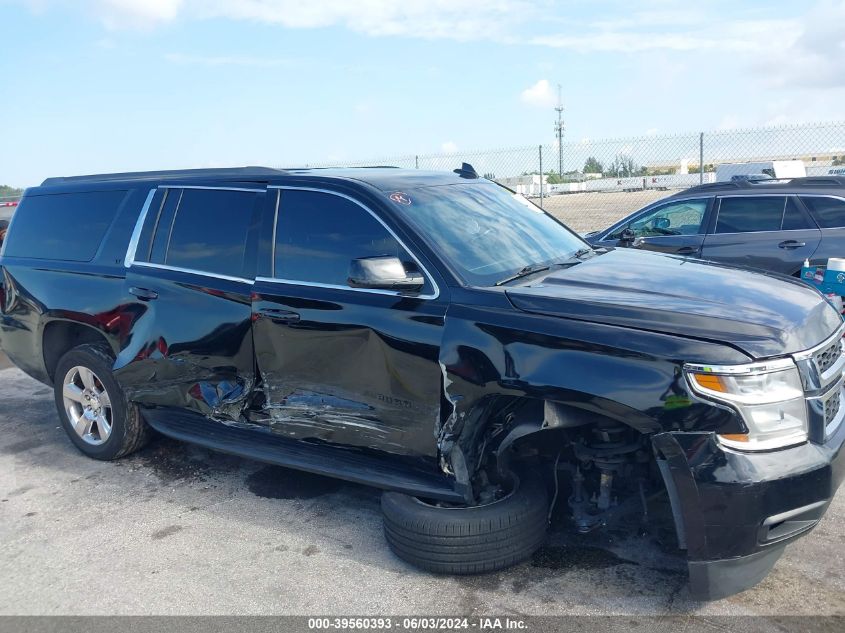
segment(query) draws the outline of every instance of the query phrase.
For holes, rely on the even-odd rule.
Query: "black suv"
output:
[[[627,246],[705,259],[735,265],[743,265],[798,276],[804,260],[809,259],[812,265],[824,265],[829,257],[845,257],[845,177],[831,176],[792,179],[788,181],[743,179],[697,186],[651,204],[619,221],[608,229],[588,234],[585,239],[596,246]]]
[[[658,494],[668,498],[679,546],[687,552],[693,596],[714,599],[746,588],[763,578],[787,544],[817,525],[845,474],[842,319],[818,292],[797,280],[631,249],[593,249],[553,217],[465,166],[453,173],[373,169],[283,171],[251,168],[52,178],[27,191],[13,219],[0,261],[0,343],[10,359],[28,374],[53,387],[59,416],[74,445],[94,459],[115,459],[142,447],[151,430],[222,451],[380,487],[388,543],[404,559],[436,573],[473,573],[499,569],[529,557],[542,543],[555,504],[579,533],[599,529]]]

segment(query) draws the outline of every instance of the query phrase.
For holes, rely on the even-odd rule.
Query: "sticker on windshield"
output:
[[[406,194],[402,192],[394,192],[389,195],[390,200],[398,204],[408,206],[412,204],[410,197]]]

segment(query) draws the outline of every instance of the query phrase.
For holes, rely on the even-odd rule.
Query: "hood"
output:
[[[843,323],[840,315],[817,291],[799,280],[768,273],[633,249],[615,249],[521,286],[507,287],[506,294],[515,307],[526,312],[569,318],[715,341],[732,345],[755,359],[792,353],[811,348],[831,335]]]

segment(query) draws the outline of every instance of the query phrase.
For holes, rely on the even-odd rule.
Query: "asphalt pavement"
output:
[[[527,563],[503,572],[471,577],[437,576],[414,569],[391,555],[383,539],[377,490],[232,457],[161,438],[137,454],[110,464],[87,459],[75,450],[59,426],[51,389],[30,379],[13,367],[0,372],[0,614],[178,614],[543,615],[568,614],[845,615],[845,495],[840,493],[816,531],[792,545],[763,584],[740,595],[712,603],[695,603],[688,595],[684,562],[658,530],[619,528],[604,534],[575,536],[554,525],[548,544]]]

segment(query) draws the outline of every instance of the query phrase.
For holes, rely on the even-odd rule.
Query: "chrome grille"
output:
[[[828,399],[824,404],[824,423],[826,427],[830,422],[834,420],[840,409],[841,395],[841,391],[837,390],[835,394]]]
[[[835,340],[834,342],[814,354],[813,358],[820,374],[822,374],[828,370],[837,360],[841,353],[841,345],[840,340]]]

